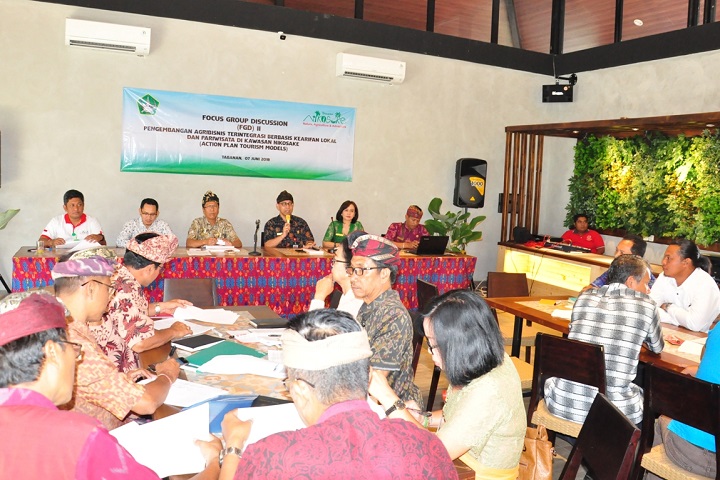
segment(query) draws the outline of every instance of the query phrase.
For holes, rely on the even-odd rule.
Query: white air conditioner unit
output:
[[[338,53],[336,67],[336,75],[342,77],[373,81],[389,84],[398,84],[402,83],[405,77],[405,62],[394,60],[390,60],[356,55],[344,53]]]
[[[65,45],[76,47],[119,52],[142,56],[149,55],[151,36],[151,29],[147,27],[139,27],[66,18]]]

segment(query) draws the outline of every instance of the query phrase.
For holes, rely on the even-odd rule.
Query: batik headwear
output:
[[[420,219],[421,219],[423,215],[421,211],[416,207],[414,206],[410,206],[407,210],[406,215],[413,218]]]
[[[278,204],[284,201],[289,201],[294,203],[294,201],[293,197],[290,193],[285,190],[284,190],[277,196],[276,203],[279,203]]]
[[[51,295],[34,293],[28,295],[23,292],[22,294],[13,294],[6,297],[0,302],[0,337],[0,347],[20,338],[36,333],[55,328],[66,328],[65,308]]]
[[[213,201],[218,203],[219,205],[219,198],[216,194],[209,190],[203,195],[202,204],[203,208],[207,203]]]
[[[348,236],[348,242],[353,253],[353,257],[358,256],[371,258],[374,261],[392,265],[399,263],[400,259],[399,254],[399,249],[390,241],[380,236],[358,232],[362,234],[358,236]]]
[[[290,368],[315,371],[346,364],[373,356],[365,330],[357,332],[343,333],[327,337],[321,340],[309,341],[295,330],[287,329],[281,336],[283,347],[282,353],[284,365]]]
[[[71,258],[66,261],[58,262],[54,267],[51,274],[53,280],[65,277],[111,276],[115,271],[116,263],[109,260],[101,256],[96,255],[86,258]]]
[[[169,257],[173,254],[179,243],[178,238],[174,235],[158,235],[140,243],[134,238],[127,244],[127,249],[153,262],[160,264],[166,263]]]
[[[101,246],[83,250],[73,253],[70,257],[70,259],[76,259],[89,258],[95,256],[99,256],[104,258],[113,262],[117,262],[117,255],[113,249],[109,247],[105,246]]]

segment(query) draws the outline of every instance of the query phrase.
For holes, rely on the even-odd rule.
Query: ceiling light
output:
[[[705,125],[707,126],[706,127],[710,128],[715,127],[715,124],[709,123]]]
[[[640,19],[638,18],[633,20],[634,25],[639,26],[643,26],[644,22]]]
[[[633,127],[632,129],[633,131],[637,131],[640,129],[636,127]]]

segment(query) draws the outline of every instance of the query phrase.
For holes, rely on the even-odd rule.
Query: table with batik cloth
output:
[[[158,302],[163,300],[164,278],[215,278],[220,305],[268,305],[280,315],[291,316],[305,312],[314,294],[314,288],[317,281],[330,273],[332,254],[315,255],[301,254],[292,249],[263,249],[263,257],[249,257],[247,253],[234,255],[189,257],[185,248],[179,248],[174,256],[165,264],[165,268],[156,281],[145,289],[149,302]],[[420,278],[437,285],[441,293],[449,290],[469,288],[476,263],[476,257],[461,255],[436,257],[402,254],[399,269],[399,274],[394,287],[407,309],[417,309],[416,279]],[[30,247],[22,247],[13,257],[12,288],[14,292],[53,285],[50,273],[57,259],[57,250],[36,256]],[[115,249],[121,258],[125,249]]]

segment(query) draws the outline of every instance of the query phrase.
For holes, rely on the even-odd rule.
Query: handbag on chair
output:
[[[553,445],[548,439],[547,429],[543,425],[539,425],[535,428],[529,427],[527,428],[523,451],[520,459],[518,480],[552,480],[553,476],[552,474],[553,458],[555,454]]]

